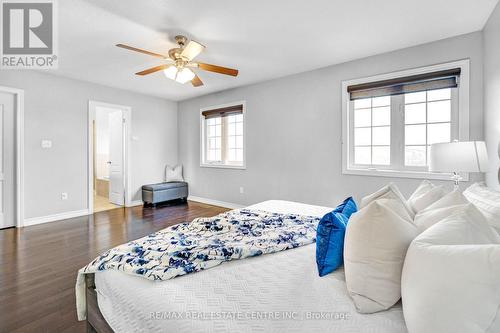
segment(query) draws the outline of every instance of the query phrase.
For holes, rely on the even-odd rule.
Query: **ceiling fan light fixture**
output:
[[[176,79],[174,79],[178,82],[183,84],[188,82],[192,80],[195,76],[195,73],[190,69],[185,67],[180,70],[178,70]]]
[[[170,79],[174,80],[179,83],[184,84],[192,80],[195,76],[195,74],[191,69],[184,67],[180,69],[174,65],[172,65],[163,71],[166,77]]]
[[[175,66],[170,66],[162,71],[164,72],[164,73],[167,78],[174,80],[176,80],[177,75],[178,71],[177,67]]]
[[[199,43],[194,41],[190,41],[183,49],[181,53],[181,57],[187,61],[191,61],[192,60],[197,56],[204,50],[205,46]]]

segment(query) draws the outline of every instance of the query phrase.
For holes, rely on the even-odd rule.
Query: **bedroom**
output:
[[[285,214],[310,215],[320,219],[352,195],[359,211],[355,222],[362,217],[363,199],[392,183],[408,200],[425,179],[448,194],[453,189],[452,172],[461,172],[460,192],[484,181],[487,187],[473,187],[468,191],[485,190],[494,214],[484,218],[498,220],[499,162],[500,122],[499,113],[500,9],[496,1],[389,1],[383,3],[358,0],[347,3],[338,1],[244,1],[162,1],[75,0],[53,2],[53,42],[56,68],[10,68],[2,61],[0,84],[3,110],[7,110],[3,131],[5,168],[2,186],[2,212],[1,249],[0,288],[1,292],[0,331],[85,331],[89,320],[100,320],[96,331],[168,331],[301,331],[305,330],[422,332],[410,310],[414,304],[396,296],[395,304],[374,314],[361,314],[359,305],[349,292],[347,266],[319,278],[315,242],[297,248],[224,263],[213,268],[160,282],[161,292],[172,292],[176,301],[162,304],[148,285],[151,281],[110,269],[94,282],[103,294],[95,301],[101,315],[77,321],[75,286],[78,271],[107,250],[175,225],[245,207]],[[122,201],[126,207],[93,214],[90,101],[128,107],[131,115],[123,125]],[[145,76],[133,74],[172,61],[168,54],[172,48],[188,46],[191,40],[200,52],[193,61],[239,70],[236,76],[188,66],[204,85],[177,82],[159,71]],[[485,300],[475,307],[488,314],[499,305],[499,285],[486,273],[473,277],[479,285],[491,282],[488,294],[462,291],[470,284],[455,278],[460,298],[443,299],[457,306],[452,314],[459,325],[473,323],[484,330],[496,317],[459,315],[470,298]],[[448,160],[459,157],[482,164],[476,169],[428,171],[431,160],[445,166],[444,153],[431,157],[431,144],[454,140],[473,143],[473,155],[460,148]],[[143,186],[165,182],[165,166],[181,166],[185,188],[162,189],[170,202],[151,205],[143,206]],[[196,313],[213,311],[222,314],[256,315],[256,320],[193,318]],[[291,299],[272,301],[282,295],[278,291],[305,290],[295,296],[318,301],[294,307]],[[125,305],[152,292],[140,316],[131,315]],[[119,47],[119,43],[162,55],[162,59]],[[261,317],[275,311],[286,317],[272,320]],[[498,243],[494,243],[491,260],[498,265]],[[483,169],[482,146],[487,146],[487,165]],[[446,318],[418,322],[444,325]],[[165,318],[169,310],[181,316],[175,320]],[[388,92],[387,87],[406,89],[403,93]],[[295,270],[286,264],[301,259]],[[399,291],[404,293],[399,266]],[[181,46],[175,36],[186,36]],[[411,107],[417,116],[409,122]],[[301,279],[289,277],[304,271]],[[206,294],[200,287],[213,286]],[[314,317],[330,314],[330,320]],[[464,325],[462,331],[478,331]],[[445,326],[433,330],[447,332]]]

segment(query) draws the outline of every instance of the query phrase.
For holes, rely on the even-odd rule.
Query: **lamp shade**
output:
[[[429,171],[434,172],[487,172],[488,159],[485,141],[470,141],[468,142],[460,142],[440,143],[431,145],[430,150],[430,158]]]

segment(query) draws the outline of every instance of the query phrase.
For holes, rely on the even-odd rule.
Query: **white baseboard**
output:
[[[141,200],[134,200],[136,201],[132,201],[127,204],[126,207],[131,207],[143,205],[143,201]]]
[[[193,201],[211,205],[227,208],[234,209],[236,209],[246,207],[243,205],[237,204],[211,199],[201,197],[193,196],[189,196],[188,199],[189,201]]]
[[[62,213],[45,216],[32,218],[28,218],[24,219],[23,227],[34,225],[51,222],[68,219],[82,216],[89,215],[89,213],[88,209],[84,209],[84,210],[73,211]]]

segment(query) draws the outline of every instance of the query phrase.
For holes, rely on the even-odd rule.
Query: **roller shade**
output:
[[[431,90],[450,88],[454,88],[458,86],[461,70],[459,67],[454,69],[444,70],[398,78],[379,81],[360,84],[348,86],[347,89],[350,95],[350,100],[353,100],[372,97],[376,97],[394,95]]]
[[[205,118],[225,117],[230,115],[241,114],[243,113],[243,105],[239,104],[241,105],[237,105],[226,107],[210,110],[203,111],[202,114]]]

